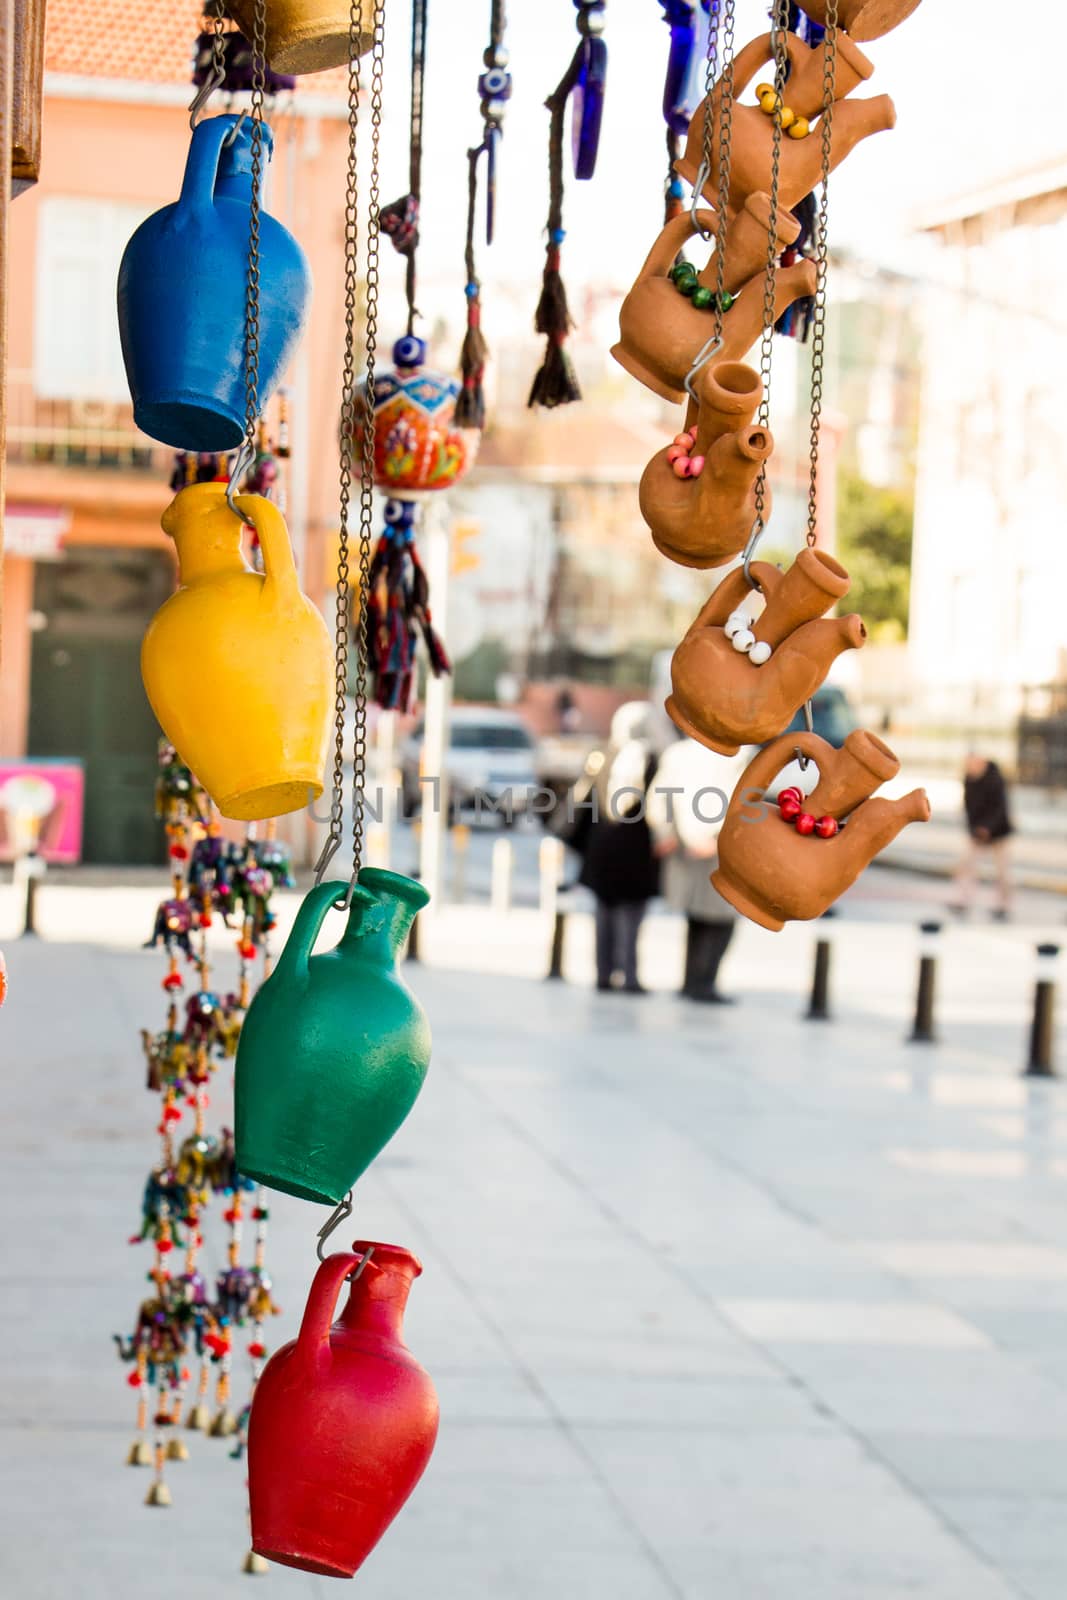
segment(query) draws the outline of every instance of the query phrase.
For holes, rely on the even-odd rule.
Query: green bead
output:
[[[694,291],[692,295],[692,302],[695,308],[702,310],[709,308],[713,304],[714,296],[711,290],[703,286],[698,286]]]
[[[728,311],[734,303],[735,297],[729,291],[724,291],[721,297],[721,308],[723,312]]]
[[[684,260],[673,267],[670,274],[674,282],[680,287],[687,284],[695,285],[697,281],[697,270],[693,264]]]

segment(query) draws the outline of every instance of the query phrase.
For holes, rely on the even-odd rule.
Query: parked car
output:
[[[450,812],[481,803],[482,807],[501,807],[499,813],[507,826],[524,813],[537,783],[534,742],[522,718],[514,712],[483,707],[453,707],[450,716],[449,743],[446,758]],[[424,738],[424,724],[421,719],[401,747],[400,766],[404,814],[410,818],[418,812],[429,786],[419,787]],[[511,794],[511,806],[502,803],[508,790]]]

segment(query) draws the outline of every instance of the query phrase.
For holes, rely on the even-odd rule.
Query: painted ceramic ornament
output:
[[[897,775],[900,762],[883,742],[867,731],[852,732],[839,751],[811,732],[784,735],[762,749],[749,765],[733,795],[718,838],[718,865],[710,880],[722,897],[749,919],[775,932],[788,921],[819,918],[886,846],[911,822],[930,820],[930,805],[924,789],[915,789],[901,799],[871,798],[878,786]],[[804,809],[793,814],[792,803],[783,808],[762,798],[773,780],[799,754],[816,763],[819,783],[800,803]],[[824,825],[825,836],[815,830],[822,818],[839,824],[833,833]]]
[[[921,0],[838,0],[838,25],[854,39],[868,41],[881,37],[896,28],[918,8]],[[825,0],[805,0],[803,9],[811,19],[821,26],[826,26],[828,8]]]
[[[770,429],[753,421],[764,389],[756,370],[736,361],[705,366],[696,376],[694,387],[699,400],[689,410],[695,419],[689,429],[653,458],[642,476],[639,493],[640,507],[658,550],[673,561],[693,569],[722,565],[742,551],[757,518],[756,485],[762,467],[774,450]],[[770,516],[772,497],[769,485],[764,483],[762,514],[765,520]]]
[[[714,235],[717,224],[714,210],[698,210],[695,221],[688,210],[666,224],[620,310],[620,339],[610,353],[637,380],[663,398],[676,403],[686,399],[685,380],[696,359],[716,331],[713,297],[718,291],[715,258],[689,278],[675,272],[678,255],[699,226]],[[721,347],[716,353],[716,363],[741,361],[760,337],[763,324],[763,284],[772,204],[765,192],[751,195],[728,228],[723,265],[725,296]],[[816,265],[804,257],[776,272],[775,319],[796,301],[815,293]],[[801,224],[782,207],[776,219],[776,242],[783,251],[797,239]]]
[[[399,1246],[359,1241],[352,1252],[326,1257],[313,1281],[298,1338],[278,1350],[265,1367],[254,1394],[248,1428],[248,1473],[253,1549],[268,1560],[325,1576],[353,1577],[416,1487],[432,1455],[438,1428],[438,1402],[432,1381],[404,1344],[402,1321],[411,1285],[422,1269],[418,1259]],[[340,1291],[351,1278],[348,1300],[338,1321],[332,1321]]]
[[[396,873],[364,867],[358,876],[341,941],[330,953],[312,956],[312,948],[331,908],[345,900],[346,884],[322,882],[306,895],[275,969],[253,999],[243,1026],[236,1062],[236,1161],[242,1174],[275,1189],[318,1203],[338,1203],[396,1132],[418,1097],[430,1060],[430,1033],[425,1014],[400,977],[397,962],[411,922],[430,897],[421,885]]]
[[[351,7],[342,0],[266,0],[264,15],[266,34],[266,58],[272,68],[279,73],[301,75],[348,65]],[[226,9],[247,39],[253,39],[256,0],[226,0]],[[371,50],[373,44],[372,11],[369,5],[365,8],[362,30],[358,36],[358,54],[362,56]]]
[[[133,234],[123,255],[118,277],[118,321],[136,424],[152,438],[190,452],[228,451],[239,445],[245,433],[245,305],[252,179],[252,129],[244,117],[226,115],[202,120],[193,131],[180,198],[147,219]],[[310,273],[304,254],[291,234],[274,218],[260,210],[258,399],[262,407],[281,381],[303,327],[310,295]],[[261,128],[264,165],[273,150],[270,128]]]
[[[425,367],[426,344],[415,336],[403,336],[393,347],[395,369],[376,376],[374,396],[375,432],[374,463],[376,485],[392,497],[412,499],[455,486],[473,465],[480,439],[478,430],[457,428],[453,420],[459,385],[451,378]]]
[[[325,623],[315,606],[300,591],[284,519],[272,503],[258,496],[237,496],[238,516],[228,507],[225,484],[200,484],[182,490],[162,517],[163,529],[176,541],[181,585],[150,622],[142,648],[142,673],[149,701],[166,735],[205,786],[224,816],[241,820],[263,819],[298,810],[322,793],[333,695],[332,651]],[[240,546],[244,523],[257,529],[266,571],[257,573],[247,565]]]
[[[788,210],[816,187],[822,177],[822,140],[816,119],[822,114],[824,102],[824,47],[811,48],[792,32],[783,34],[790,70],[783,94],[790,114],[781,139],[779,205]],[[774,119],[761,104],[746,104],[739,98],[760,69],[774,61],[775,51],[770,32],[746,44],[734,59],[732,129],[729,159],[729,208],[739,212],[749,198],[765,188],[773,159]],[[829,170],[835,169],[863,139],[894,127],[897,115],[891,98],[885,94],[861,101],[847,98],[855,88],[873,74],[873,64],[847,36],[839,32],[836,42]],[[695,184],[703,157],[705,110],[703,102],[692,117],[686,150],[675,169],[689,184]],[[718,185],[721,82],[712,91],[712,145],[710,171],[704,190],[705,197],[714,201]]]
[[[758,598],[739,567],[722,580],[676,650],[671,664],[673,692],[665,704],[669,715],[682,732],[724,755],[734,755],[743,744],[761,744],[780,733],[823,681],[838,654],[863,645],[867,634],[858,615],[829,619],[823,614],[849,591],[849,577],[837,560],[816,549],[804,549],[785,573],[766,562],[754,561],[750,569],[766,600],[764,608],[757,616]]]

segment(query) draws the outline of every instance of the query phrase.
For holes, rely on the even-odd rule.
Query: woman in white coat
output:
[[[685,973],[680,994],[700,1003],[729,1004],[732,1000],[720,992],[717,983],[719,969],[734,932],[737,914],[712,886],[709,878],[716,865],[717,838],[729,800],[754,751],[744,748],[734,757],[725,757],[686,737],[666,747],[649,792],[647,812],[657,854],[661,858],[663,894],[670,906],[687,918]]]

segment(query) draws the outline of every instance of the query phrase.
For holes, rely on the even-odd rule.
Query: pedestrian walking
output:
[[[996,762],[972,753],[967,756],[964,779],[964,805],[968,837],[964,852],[954,876],[957,894],[949,909],[961,914],[968,914],[973,904],[980,865],[984,858],[990,858],[994,865],[997,901],[993,914],[997,920],[1007,920],[1011,911],[1012,894],[1009,841],[1014,830],[1011,822],[1007,782]]]
[[[656,766],[649,735],[649,708],[647,702],[628,702],[615,711],[607,748],[592,754],[571,798],[577,823],[568,840],[584,857],[578,881],[593,892],[595,900],[597,990],[611,992],[619,979],[624,993],[644,994],[638,973],[638,935],[649,902],[658,892],[659,871],[646,814],[647,790]]]
[[[663,893],[669,905],[686,918],[685,968],[680,994],[691,1001],[707,1004],[733,1004],[718,988],[718,972],[735,930],[737,914],[712,886],[709,878],[716,864],[718,835],[730,797],[753,753],[742,749],[735,757],[725,757],[686,737],[670,745],[662,756],[649,794],[649,817],[655,848],[663,867]]]

